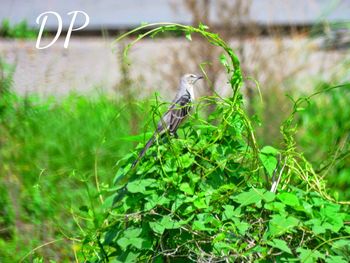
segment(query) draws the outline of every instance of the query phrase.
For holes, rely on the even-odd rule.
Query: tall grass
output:
[[[349,180],[350,176],[350,124],[348,120],[350,119],[350,111],[348,106],[350,102],[350,85],[347,84],[334,88],[328,84],[324,83],[317,89],[325,91],[314,97],[305,105],[305,110],[300,111],[298,122],[300,129],[297,140],[302,150],[313,165],[318,173],[326,180],[330,191],[341,200],[350,200],[350,184]]]
[[[62,100],[50,99],[40,99],[36,97],[22,98],[9,93],[1,98],[1,103],[8,105],[2,113],[0,126],[1,140],[0,156],[1,190],[2,201],[0,253],[3,262],[13,262],[18,260],[35,247],[57,239],[58,241],[37,252],[41,255],[54,259],[58,262],[65,260],[69,262],[73,259],[72,243],[67,241],[67,237],[76,236],[76,226],[74,222],[74,213],[89,200],[88,205],[97,204],[97,185],[104,187],[111,183],[115,173],[117,160],[121,158],[134,144],[130,141],[122,139],[131,133],[130,116],[127,105],[105,96],[90,98],[72,95]],[[135,114],[143,115],[143,109],[147,108],[146,104],[134,105]],[[19,251],[15,255],[12,251]]]

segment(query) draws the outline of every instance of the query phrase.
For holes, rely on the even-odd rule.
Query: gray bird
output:
[[[186,74],[181,77],[176,96],[168,110],[162,117],[158,123],[157,128],[153,135],[146,144],[144,148],[140,152],[137,158],[132,165],[133,168],[140,160],[144,156],[146,152],[154,142],[157,136],[163,136],[167,131],[171,135],[177,136],[176,132],[178,128],[182,122],[188,114],[192,108],[192,103],[195,99],[194,94],[194,85],[198,80],[203,78],[202,76],[198,76],[194,74]]]

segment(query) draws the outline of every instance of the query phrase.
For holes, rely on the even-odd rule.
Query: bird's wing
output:
[[[192,107],[188,104],[191,102],[191,96],[187,91],[185,94],[181,96],[176,100],[174,102],[170,107],[169,109],[164,115],[158,125],[158,130],[157,128],[158,133],[161,133],[167,130],[171,133],[175,133],[183,119],[186,117],[191,108]]]

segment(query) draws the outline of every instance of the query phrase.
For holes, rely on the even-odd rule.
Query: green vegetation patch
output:
[[[255,139],[254,131],[248,117],[242,107],[243,103],[240,91],[243,79],[237,58],[234,53],[219,36],[208,31],[207,26],[201,25],[197,28],[175,24],[166,24],[143,25],[140,29],[151,28],[126,47],[125,56],[130,47],[142,38],[166,31],[181,31],[191,41],[191,34],[198,34],[214,45],[222,48],[224,53],[219,59],[225,68],[233,96],[229,98],[222,98],[218,95],[201,99],[190,119],[184,127],[182,136],[178,139],[170,138],[159,139],[147,153],[135,170],[130,168],[135,155],[125,157],[115,177],[114,188],[107,190],[111,193],[104,201],[105,216],[100,219],[101,225],[91,231],[93,235],[85,235],[82,250],[92,262],[180,262],[269,262],[273,261],[284,262],[300,261],[305,262],[349,262],[350,229],[347,224],[349,217],[346,208],[337,201],[327,193],[325,183],[313,169],[311,165],[297,149],[295,139],[296,127],[295,118],[306,98],[296,100],[290,116],[280,127],[285,142],[279,149],[269,146],[259,147]],[[199,113],[206,110],[209,104],[214,108],[204,119]],[[87,217],[94,211],[89,209],[82,214]],[[138,29],[129,32],[134,34]]]

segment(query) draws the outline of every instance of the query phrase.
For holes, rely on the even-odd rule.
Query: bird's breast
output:
[[[190,94],[190,98],[191,102],[193,102],[195,98],[194,93],[193,87],[188,87],[190,88],[187,88],[188,93]]]

